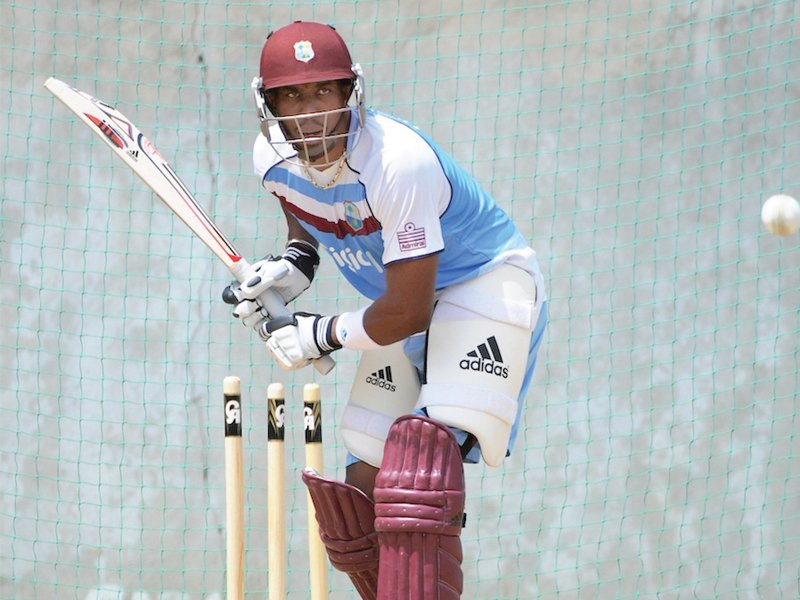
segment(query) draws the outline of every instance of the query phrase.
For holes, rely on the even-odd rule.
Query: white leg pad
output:
[[[491,466],[499,465],[507,453],[510,434],[518,414],[519,395],[526,375],[532,332],[538,318],[544,295],[535,278],[523,270],[509,266],[503,266],[483,276],[446,291],[439,298],[428,335],[426,383],[422,387],[417,408],[425,408],[430,417],[445,424],[472,433],[478,440],[484,461]]]
[[[347,404],[342,415],[340,430],[343,441],[349,452],[361,460],[377,468],[381,465],[386,437],[391,426],[399,416],[411,413],[418,399],[420,386],[416,370],[403,352],[403,341],[374,350],[363,352]]]
[[[444,424],[472,433],[478,439],[483,459],[489,466],[499,466],[506,455],[512,426],[516,417],[518,403],[516,399],[505,396],[490,388],[449,384],[427,384],[422,387],[419,405],[425,407],[430,417]],[[453,404],[453,398],[458,398],[458,402]]]

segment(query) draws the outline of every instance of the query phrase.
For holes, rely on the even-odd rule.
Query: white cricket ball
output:
[[[768,231],[774,235],[781,236],[788,236],[796,233],[800,225],[800,205],[796,199],[788,195],[782,194],[777,194],[768,198],[762,206],[761,215],[762,222]]]

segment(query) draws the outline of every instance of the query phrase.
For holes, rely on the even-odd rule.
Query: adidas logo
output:
[[[393,393],[396,389],[396,386],[393,382],[391,366],[387,365],[387,366],[373,373],[366,378],[367,383],[388,391]]]
[[[490,336],[485,342],[478,345],[476,349],[467,353],[468,358],[462,359],[459,363],[459,367],[463,370],[468,370],[489,373],[504,378],[508,378],[508,367],[504,366],[502,355],[495,336]]]

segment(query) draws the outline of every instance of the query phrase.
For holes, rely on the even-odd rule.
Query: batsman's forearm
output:
[[[432,315],[432,306],[420,303],[402,306],[381,297],[367,309],[363,316],[364,328],[369,336],[380,345],[388,345],[425,330],[429,327]]]
[[[352,312],[343,313],[337,317],[333,324],[333,341],[347,348],[357,350],[369,350],[388,345],[409,337],[414,334],[426,330],[430,323],[430,314],[413,314],[385,311],[377,301],[368,307]]]

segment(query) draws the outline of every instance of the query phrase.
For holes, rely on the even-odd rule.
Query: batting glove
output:
[[[262,326],[262,336],[267,339],[266,346],[281,367],[286,370],[294,370],[308,365],[312,360],[317,359],[341,348],[341,344],[336,343],[333,338],[333,324],[335,317],[331,316],[324,316],[302,312],[298,312],[291,315],[270,320]]]
[[[242,278],[244,283],[233,282],[223,290],[222,298],[226,303],[235,305],[233,316],[238,319],[245,325],[261,333],[261,326],[271,317],[257,298],[267,289],[273,289],[278,293],[285,304],[293,300],[309,287],[319,264],[319,255],[312,244],[299,240],[292,240],[287,245],[286,250],[281,257],[267,256],[251,265]]]

